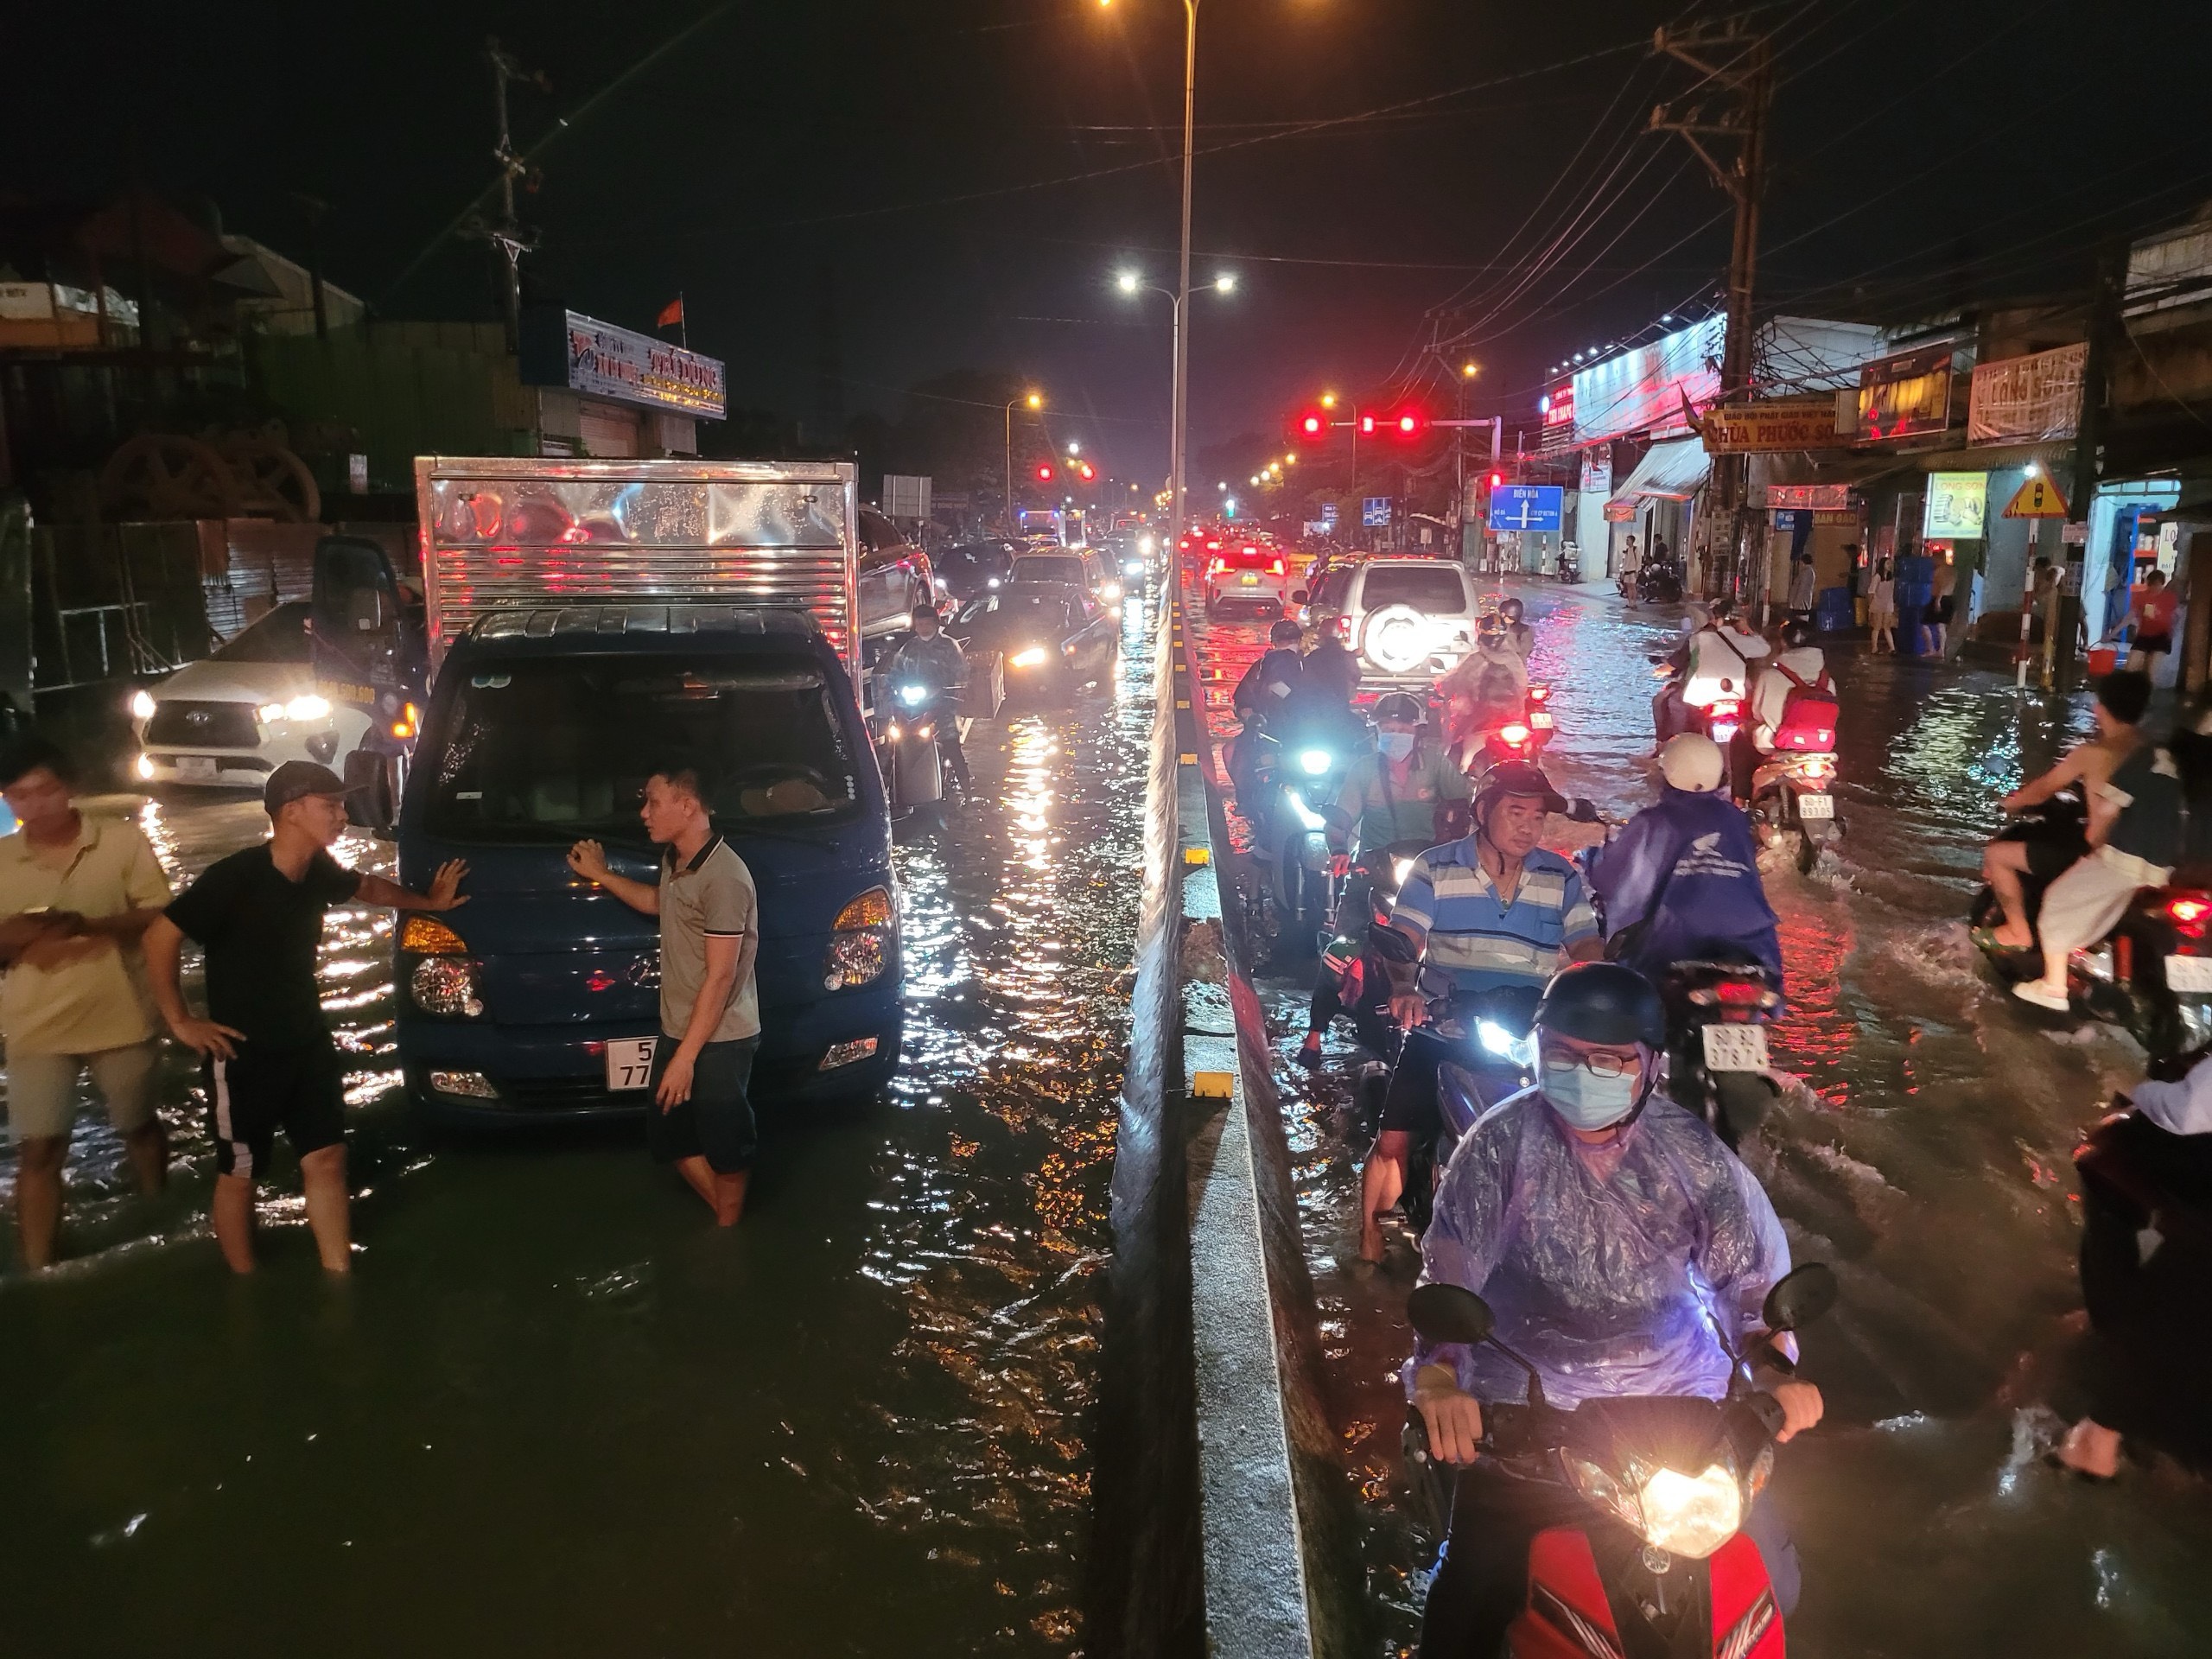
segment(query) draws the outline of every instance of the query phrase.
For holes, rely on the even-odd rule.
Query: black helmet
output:
[[[1487,807],[1496,800],[1514,797],[1541,798],[1548,812],[1566,812],[1569,803],[1557,792],[1542,770],[1531,761],[1503,761],[1492,767],[1483,778],[1472,807],[1477,823],[1486,823]]]
[[[1812,632],[1808,626],[1802,621],[1793,620],[1786,624],[1783,631],[1782,640],[1786,648],[1794,650],[1805,647],[1811,643]]]
[[[1427,712],[1420,702],[1408,693],[1392,692],[1379,698],[1373,709],[1373,718],[1378,722],[1386,720],[1396,720],[1418,725],[1425,722]]]
[[[1659,991],[1641,974],[1620,963],[1592,962],[1570,965],[1550,980],[1533,1018],[1535,1027],[1582,1041],[1609,1045],[1637,1044],[1663,1052],[1667,1042],[1666,1011]]]
[[[1301,642],[1304,632],[1297,622],[1286,619],[1276,621],[1270,629],[1269,639],[1272,645],[1295,645]]]
[[[1525,607],[1521,599],[1510,597],[1503,601],[1498,607],[1498,613],[1512,623],[1520,623],[1523,619]]]

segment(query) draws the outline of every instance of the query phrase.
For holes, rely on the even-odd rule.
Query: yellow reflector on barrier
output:
[[[1191,847],[1184,850],[1184,861],[1189,866],[1205,866],[1211,862],[1210,849],[1203,847]]]
[[[1194,1097],[1227,1099],[1233,1098],[1233,1078],[1230,1072],[1201,1071],[1193,1072],[1191,1092]]]

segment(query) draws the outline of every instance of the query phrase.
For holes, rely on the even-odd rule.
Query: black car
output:
[[[1017,582],[963,608],[950,630],[969,652],[995,651],[1002,658],[1004,691],[1009,701],[1027,696],[1067,697],[1082,685],[1109,677],[1120,635],[1119,620],[1080,587],[1068,583]]]
[[[936,576],[953,600],[963,605],[982,598],[1008,584],[1015,550],[1012,544],[1002,540],[990,539],[957,543],[940,550],[935,556]]]

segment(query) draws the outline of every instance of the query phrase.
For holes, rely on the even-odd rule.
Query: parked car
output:
[[[1005,586],[1011,578],[1015,550],[1012,544],[998,538],[959,543],[941,550],[935,559],[935,574],[940,585],[954,601],[965,605]]]
[[[957,619],[952,632],[969,652],[997,652],[1002,663],[1004,690],[1009,702],[1028,696],[1065,700],[1084,684],[1109,678],[1120,637],[1119,625],[1110,611],[1077,584],[1060,582],[1018,582],[969,607]]]
[[[1259,537],[1226,538],[1218,550],[1210,552],[1203,568],[1202,588],[1209,613],[1238,604],[1262,606],[1286,616],[1290,613],[1294,580],[1290,572],[1290,557],[1281,547]]]
[[[1081,587],[1101,606],[1116,607],[1122,595],[1122,586],[1098,551],[1088,549],[1067,549],[1051,552],[1031,552],[1020,555],[1014,560],[1010,585],[1023,583],[1071,583]]]
[[[279,605],[203,661],[188,664],[152,687],[140,689],[130,699],[134,732],[141,749],[134,769],[140,781],[261,788],[276,766],[291,760],[327,764],[358,744],[369,722],[366,713],[334,705],[317,690],[307,626],[310,607],[301,600]]]
[[[859,556],[856,580],[863,638],[901,631],[907,626],[913,606],[936,601],[931,563],[923,550],[911,543],[888,518],[874,509],[863,506],[858,511]]]
[[[1329,630],[1359,658],[1363,694],[1394,690],[1424,690],[1472,650],[1480,600],[1465,569],[1456,561],[1383,556],[1326,569],[1315,588],[1292,595],[1304,604],[1306,622],[1318,630]]]

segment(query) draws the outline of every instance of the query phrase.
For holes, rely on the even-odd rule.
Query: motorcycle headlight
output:
[[[287,706],[286,712],[290,719],[296,721],[308,721],[323,719],[330,715],[332,707],[329,702],[319,695],[306,694],[292,699]]]
[[[998,589],[1001,585],[1001,579],[996,577],[987,578],[987,588],[990,589]]]
[[[918,684],[909,684],[899,688],[897,694],[899,701],[910,707],[917,705],[924,701],[927,694],[927,688]]]
[[[1478,1020],[1477,1033],[1480,1046],[1485,1052],[1519,1065],[1529,1066],[1534,1064],[1534,1039],[1517,1039],[1506,1028],[1491,1020]]]
[[[1723,1464],[1714,1464],[1695,1477],[1663,1468],[1652,1474],[1638,1493],[1644,1538],[1652,1547],[1687,1559],[1705,1559],[1721,1547],[1740,1529],[1743,1516],[1742,1491],[1735,1473]]]
[[[1304,829],[1311,833],[1325,830],[1325,822],[1321,816],[1313,811],[1295,790],[1286,790],[1282,798]]]
[[[1588,1459],[1570,1455],[1565,1460],[1571,1483],[1582,1498],[1608,1513],[1641,1536],[1643,1531],[1643,1521],[1636,1497],[1601,1466]]]
[[[1332,758],[1328,752],[1317,749],[1309,749],[1300,753],[1299,759],[1301,768],[1309,776],[1321,776],[1329,771],[1332,763]]]
[[[477,962],[466,957],[442,956],[428,957],[415,964],[409,979],[410,995],[416,1007],[424,1013],[441,1017],[479,1017],[485,1012],[480,992]]]

